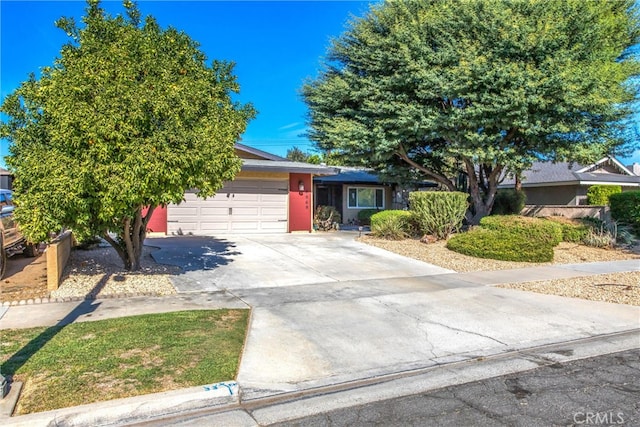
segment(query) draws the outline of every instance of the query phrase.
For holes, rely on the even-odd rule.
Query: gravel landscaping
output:
[[[51,298],[91,298],[138,295],[156,295],[161,296],[175,294],[176,291],[170,279],[170,275],[179,274],[181,270],[177,267],[157,264],[150,255],[156,248],[145,246],[141,262],[141,270],[137,272],[128,272],[123,269],[122,262],[113,248],[102,245],[97,248],[88,250],[73,250],[59,289],[51,292]]]
[[[640,247],[621,249],[608,249],[594,248],[579,244],[562,242],[554,250],[554,259],[552,263],[534,263],[502,261],[476,258],[464,255],[448,250],[444,241],[426,244],[414,239],[394,241],[375,238],[370,235],[366,235],[359,238],[361,242],[458,272],[467,272],[512,269],[547,265],[635,259],[640,263]],[[501,287],[591,300],[634,305],[640,305],[640,272],[622,273],[585,276],[584,277],[546,281],[498,285]]]

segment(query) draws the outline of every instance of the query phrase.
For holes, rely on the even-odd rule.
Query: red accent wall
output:
[[[289,232],[296,231],[312,231],[312,178],[311,174],[300,174],[290,173],[289,198]],[[299,183],[301,180],[304,184],[304,192],[299,192]]]
[[[147,227],[149,232],[156,232],[167,233],[167,207],[157,206],[154,211],[151,218],[148,223]],[[143,215],[146,215],[147,211],[147,207],[143,211]]]

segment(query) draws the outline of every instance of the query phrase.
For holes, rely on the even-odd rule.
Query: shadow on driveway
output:
[[[181,268],[185,272],[190,272],[204,270],[212,270],[218,267],[228,264],[233,261],[232,257],[241,253],[235,250],[236,244],[228,240],[219,238],[198,236],[183,236],[179,238],[147,238],[144,244],[161,249],[153,252],[152,256],[157,263],[176,266]]]

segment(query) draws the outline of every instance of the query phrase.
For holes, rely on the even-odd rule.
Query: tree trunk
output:
[[[103,236],[114,248],[123,262],[124,268],[129,271],[138,271],[141,267],[140,259],[142,254],[144,241],[146,237],[147,227],[150,218],[156,206],[148,207],[146,215],[142,216],[143,207],[139,207],[136,211],[133,218],[124,218],[122,221],[122,228],[116,240],[111,237],[107,231]]]
[[[516,173],[515,176],[515,184],[514,186],[515,190],[519,192],[522,191],[522,183],[520,173]]]
[[[478,165],[478,167],[469,159],[464,159],[469,181],[469,191],[472,201],[472,205],[467,213],[466,218],[467,222],[471,225],[477,225],[483,217],[490,214],[496,195],[499,176],[503,169],[503,165],[489,166],[490,173],[486,174],[479,173],[485,165]],[[481,178],[484,182],[479,182]]]

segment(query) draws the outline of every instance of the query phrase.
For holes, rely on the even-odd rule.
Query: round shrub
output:
[[[453,236],[447,241],[447,248],[456,252],[479,258],[521,262],[549,262],[553,260],[553,245],[547,242],[544,242],[533,239],[524,239],[517,233],[513,233],[507,230],[499,230],[479,227],[471,230],[465,233],[461,233]]]
[[[371,231],[374,236],[391,240],[401,240],[410,236],[412,229],[412,215],[409,211],[399,210],[384,210],[386,211],[381,211],[371,216]]]
[[[497,191],[491,213],[493,215],[508,215],[519,214],[523,209],[525,205],[526,197],[525,193],[522,191],[518,191],[514,189],[501,189]]]
[[[555,222],[537,218],[514,215],[508,215],[502,216],[496,215],[494,216],[488,216],[481,219],[480,224],[482,227],[498,231],[505,231],[512,235],[517,235],[520,239],[546,243],[553,247],[559,244],[563,239],[563,233],[562,226]]]

